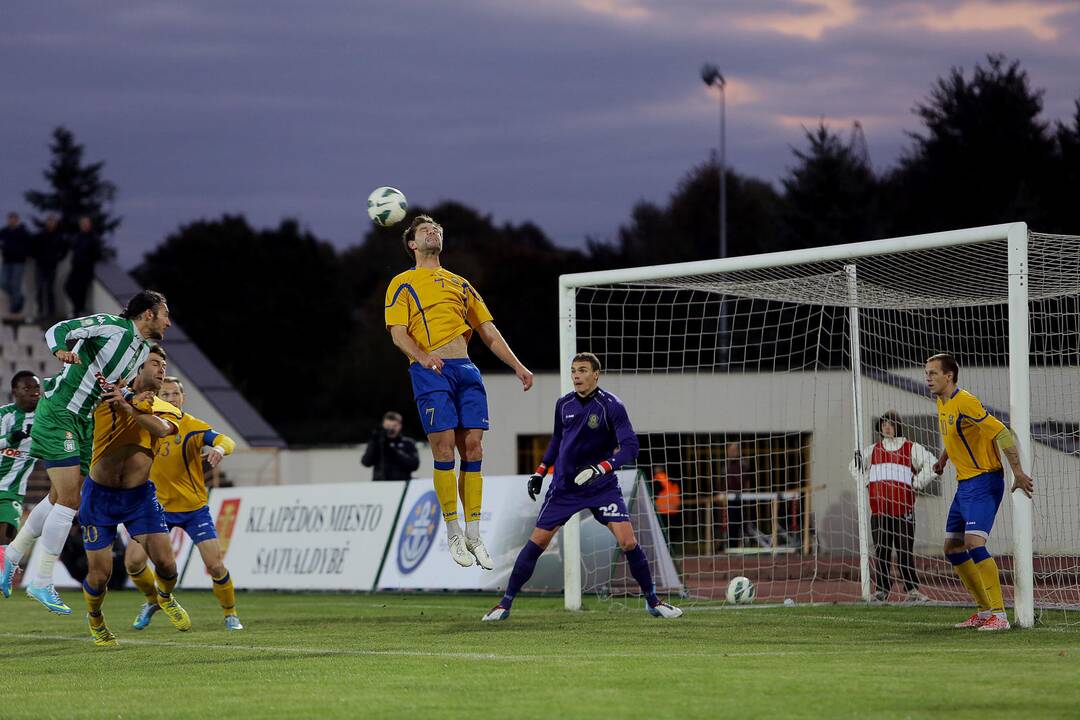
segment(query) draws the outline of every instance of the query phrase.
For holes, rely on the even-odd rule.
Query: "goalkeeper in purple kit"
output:
[[[656,617],[677,618],[683,611],[660,600],[656,595],[647,558],[637,543],[626,506],[614,471],[636,461],[639,444],[624,405],[615,395],[599,388],[600,361],[593,353],[579,353],[573,359],[571,369],[574,390],[556,402],[553,435],[540,465],[528,481],[529,498],[536,499],[548,468],[554,464],[554,477],[539,512],[533,532],[517,558],[502,600],[484,615],[483,622],[508,619],[514,598],[533,573],[538,560],[562,525],[580,511],[587,509],[611,531],[626,556],[630,571],[645,595],[648,612]]]

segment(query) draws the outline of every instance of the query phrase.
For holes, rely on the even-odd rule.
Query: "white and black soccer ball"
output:
[[[731,580],[728,586],[726,596],[729,603],[736,604],[747,604],[753,601],[755,594],[755,588],[752,582],[747,578],[743,576],[737,576]]]
[[[382,186],[374,190],[368,197],[368,215],[375,224],[385,227],[392,226],[405,218],[408,206],[407,201],[403,193],[395,188],[387,186]]]

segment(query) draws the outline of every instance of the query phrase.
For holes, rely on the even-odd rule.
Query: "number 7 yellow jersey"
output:
[[[443,268],[431,269],[418,269],[414,268],[394,276],[387,289],[384,312],[386,328],[396,325],[405,326],[413,340],[426,352],[431,352],[464,333],[467,342],[475,328],[493,319],[481,296],[466,279]]]
[[[185,412],[176,422],[179,432],[159,440],[150,476],[156,487],[158,500],[166,512],[189,512],[205,506],[208,501],[202,451],[203,447],[216,445],[228,454],[235,448],[235,442],[226,435],[216,433],[208,423]]]

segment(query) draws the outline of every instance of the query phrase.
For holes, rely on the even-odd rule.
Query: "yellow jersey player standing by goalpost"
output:
[[[235,449],[235,441],[227,435],[215,432],[208,423],[185,412],[176,422],[178,429],[176,433],[159,441],[150,476],[156,488],[158,500],[164,509],[166,523],[169,529],[180,527],[188,534],[197,549],[212,580],[212,589],[223,610],[225,627],[229,630],[243,630],[236,611],[236,595],[231,577],[223,562],[223,556],[209,508],[203,459],[213,468]],[[133,582],[147,598],[131,627],[140,631],[148,626],[153,615],[160,609],[153,570],[147,565],[147,552],[138,543],[129,543],[125,555],[125,567]],[[169,376],[164,378],[158,398],[182,410],[185,400],[183,385],[177,377]]]
[[[389,286],[385,298],[385,323],[394,343],[410,360],[409,372],[419,415],[431,447],[434,463],[434,486],[447,527],[449,550],[454,561],[465,568],[476,563],[489,570],[495,566],[479,535],[482,492],[482,435],[489,427],[487,396],[480,373],[468,357],[467,344],[474,330],[497,357],[513,370],[527,392],[533,384],[533,374],[519,361],[495,325],[482,298],[468,281],[440,266],[444,229],[429,216],[418,215],[402,234],[406,251],[415,261],[415,267],[394,277]],[[463,536],[458,517],[458,494],[465,508],[465,531]],[[462,458],[461,473],[455,478],[455,447]]]
[[[975,396],[957,386],[959,365],[951,355],[942,353],[930,357],[925,364],[925,375],[930,392],[935,398],[944,448],[932,471],[939,476],[949,460],[956,467],[957,489],[946,519],[945,554],[978,606],[978,612],[954,627],[993,631],[1008,630],[1010,626],[1005,611],[998,567],[985,546],[1004,492],[1004,473],[998,450],[1008,459],[1014,478],[1011,491],[1021,490],[1030,498],[1033,490],[1033,479],[1024,472],[1012,434],[1006,426],[987,411]]]

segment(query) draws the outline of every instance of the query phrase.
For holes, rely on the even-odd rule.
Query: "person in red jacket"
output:
[[[865,448],[851,463],[849,470],[856,480],[867,483],[871,515],[871,530],[875,548],[874,580],[876,588],[874,600],[888,601],[892,587],[891,556],[895,551],[897,567],[906,587],[905,599],[910,602],[925,602],[930,599],[920,591],[913,555],[916,491],[925,488],[934,477],[933,468],[936,459],[922,446],[904,437],[904,423],[897,412],[889,410],[878,419],[875,428],[881,438],[879,442]]]

